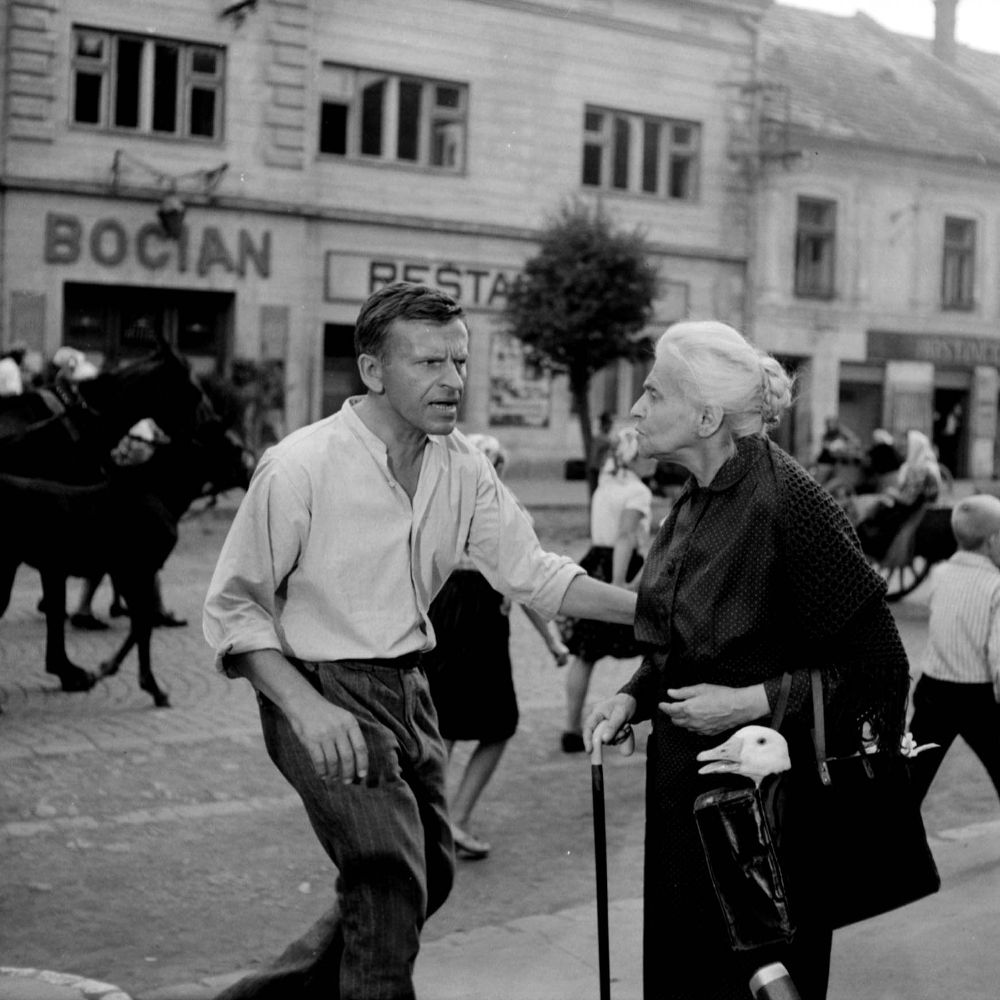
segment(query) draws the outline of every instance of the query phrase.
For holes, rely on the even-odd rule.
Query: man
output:
[[[461,307],[447,295],[425,286],[397,282],[374,293],[361,308],[354,337],[359,369],[367,394],[347,401],[337,414],[294,432],[264,455],[223,547],[205,605],[205,632],[229,676],[244,676],[257,688],[266,743],[272,758],[303,799],[315,832],[338,869],[338,905],[268,971],[237,984],[224,997],[340,996],[341,1000],[408,1000],[413,997],[412,972],[424,919],[444,902],[453,878],[453,847],[445,804],[445,754],[419,656],[435,642],[427,607],[465,551],[493,587],[551,619],[556,613],[630,623],[634,613],[634,593],[592,581],[570,560],[542,551],[529,522],[484,455],[455,430],[466,375],[469,335]]]

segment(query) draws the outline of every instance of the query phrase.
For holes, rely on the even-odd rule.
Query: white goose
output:
[[[784,737],[777,731],[760,725],[749,725],[740,729],[721,745],[698,753],[696,760],[709,762],[699,769],[700,774],[719,773],[738,774],[752,779],[757,787],[766,776],[788,770],[791,766],[787,743]]]

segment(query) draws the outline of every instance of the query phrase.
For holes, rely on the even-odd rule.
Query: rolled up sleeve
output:
[[[485,461],[477,489],[477,499],[467,547],[468,556],[493,587],[516,602],[527,606],[549,620],[557,615],[570,583],[585,571],[569,558],[543,550],[528,516],[511,493],[500,481],[491,467]]]
[[[216,651],[216,667],[233,677],[225,662],[226,656],[263,649],[284,650],[279,622],[285,579],[295,566],[304,545],[309,529],[308,507],[296,485],[276,461],[265,453],[235,517],[220,554],[208,591],[203,612],[203,629],[206,640]]]

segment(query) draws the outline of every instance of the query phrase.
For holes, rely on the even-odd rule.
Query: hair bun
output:
[[[784,412],[792,405],[792,380],[777,359],[767,354],[762,354],[760,358],[761,372],[761,414],[765,429],[769,429],[778,425]]]

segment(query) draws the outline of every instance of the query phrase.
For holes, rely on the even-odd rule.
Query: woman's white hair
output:
[[[681,321],[669,327],[656,343],[656,357],[672,361],[671,367],[689,401],[696,405],[719,406],[735,438],[753,435],[765,436],[768,430],[777,426],[784,411],[791,406],[793,379],[773,356],[756,348],[732,327],[717,321]]]

